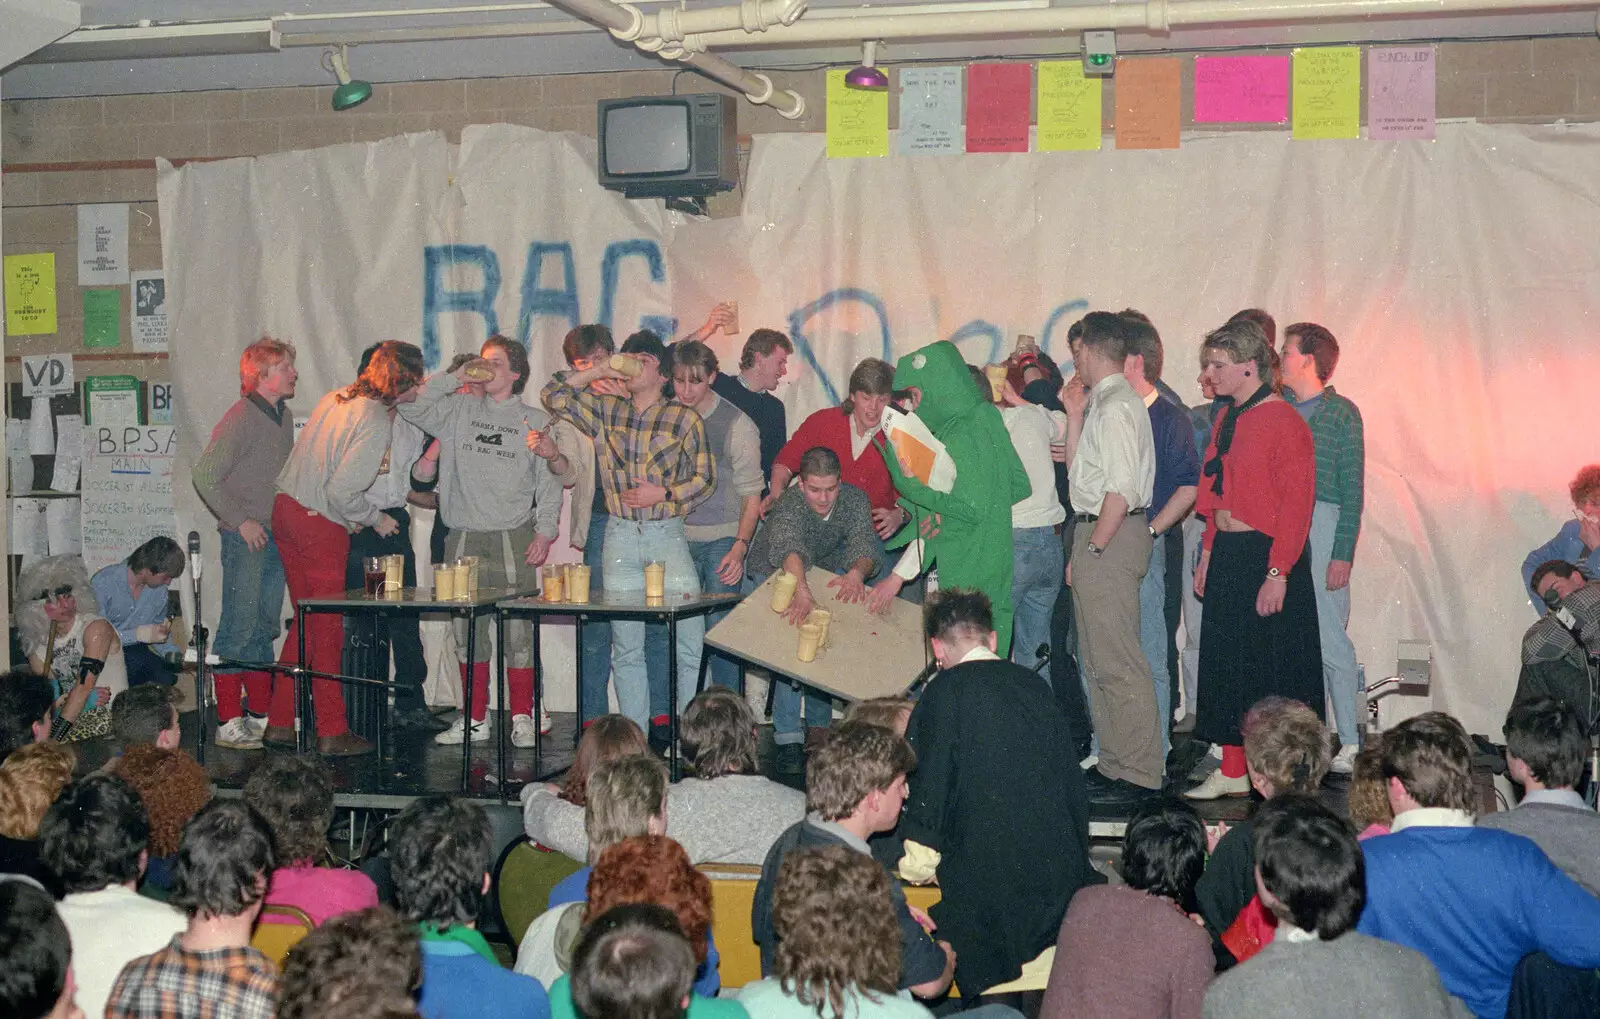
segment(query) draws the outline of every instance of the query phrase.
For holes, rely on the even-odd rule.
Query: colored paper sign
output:
[[[1195,64],[1195,91],[1194,122],[1199,123],[1283,123],[1288,117],[1289,58],[1285,56],[1242,56],[1238,57],[1197,57]]]
[[[1297,139],[1335,139],[1359,137],[1361,56],[1359,47],[1296,48],[1293,55],[1293,137]]]
[[[87,289],[82,292],[83,310],[83,346],[88,347],[105,347],[114,348],[120,345],[121,291],[117,289]]]
[[[1102,78],[1084,76],[1082,61],[1045,61],[1038,64],[1038,112],[1037,149],[1042,152],[1099,150],[1102,138]]]
[[[140,383],[136,377],[129,375],[92,376],[85,380],[84,388],[87,407],[86,423],[100,427],[137,427],[140,423]]]
[[[1179,147],[1180,109],[1179,105],[1181,61],[1177,58],[1141,58],[1137,59],[1118,59],[1116,67],[1116,148],[1121,149],[1170,149]]]
[[[931,155],[956,154],[962,151],[961,66],[941,66],[903,69],[899,71],[900,105],[897,152],[902,155]]]
[[[78,205],[77,209],[78,229],[77,239],[78,280],[79,286],[101,286],[124,285],[129,282],[128,250],[129,206],[124,203]]]
[[[1368,51],[1368,134],[1371,139],[1408,139],[1433,140],[1436,136],[1436,51],[1433,46],[1372,49]]]
[[[6,333],[14,336],[56,333],[58,327],[54,252],[4,256],[6,320]]]
[[[844,158],[888,156],[888,90],[851,89],[844,82],[845,70],[830,70],[827,77],[826,98],[826,124],[827,154],[829,158]]]
[[[1032,65],[1028,63],[969,64],[967,80],[966,151],[970,153],[991,152],[1027,152],[1029,148],[1030,100],[1032,89]]]

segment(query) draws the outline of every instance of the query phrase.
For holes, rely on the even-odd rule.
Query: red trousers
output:
[[[272,533],[279,550],[289,594],[297,610],[302,599],[335,595],[344,592],[350,535],[343,526],[309,510],[285,494],[277,494],[272,515]],[[306,669],[334,673],[341,671],[344,630],[342,617],[335,613],[312,613],[307,616]],[[334,680],[311,679],[318,737],[343,735],[348,729],[342,686]],[[294,678],[281,674],[275,678],[269,717],[271,727],[291,727],[294,722]],[[299,636],[297,619],[289,625],[279,662],[293,665],[298,659]]]
[[[512,715],[532,713],[534,670],[530,668],[506,668],[508,702]],[[471,668],[472,718],[474,722],[482,722],[486,717],[489,700],[488,689],[490,670],[490,662],[476,662]],[[468,674],[468,667],[463,662],[460,666],[464,684]]]
[[[219,725],[240,716],[243,712],[243,694],[247,693],[250,706],[259,712],[269,709],[272,679],[268,673],[255,671],[214,673],[214,687]]]

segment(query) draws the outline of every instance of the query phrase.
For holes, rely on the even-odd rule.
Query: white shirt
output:
[[[1572,789],[1542,789],[1528,791],[1517,806],[1532,804],[1547,804],[1585,810],[1591,809],[1585,800]]]
[[[1031,494],[1025,499],[1012,505],[1013,529],[1049,527],[1062,523],[1066,517],[1066,510],[1061,506],[1055,486],[1054,466],[1050,456],[1050,444],[1064,441],[1067,425],[1066,414],[1033,404],[1001,407],[1001,414],[1012,443],[1026,471],[1031,487]]]
[[[124,966],[136,958],[156,952],[187,928],[187,916],[170,906],[142,896],[125,886],[116,885],[92,892],[70,893],[56,907],[69,933],[72,946],[72,961],[77,983],[76,1001],[86,1016],[104,1016],[108,996]]]
[[[1473,814],[1453,808],[1436,808],[1420,807],[1397,814],[1389,827],[1391,834],[1399,833],[1409,827],[1475,827]]]
[[[411,469],[423,452],[425,435],[420,428],[396,415],[392,425],[390,445],[376,478],[365,494],[367,500],[375,509],[384,510],[404,507],[411,488]]]
[[[1125,498],[1129,511],[1148,508],[1152,496],[1155,472],[1154,440],[1148,410],[1124,376],[1116,372],[1093,386],[1080,438],[1069,470],[1070,496],[1074,512],[1099,515],[1106,495],[1114,492]]]
[[[852,459],[858,461],[875,435],[882,430],[882,421],[880,417],[879,424],[870,429],[864,434],[859,434],[853,416],[847,414],[847,429],[851,441]]]

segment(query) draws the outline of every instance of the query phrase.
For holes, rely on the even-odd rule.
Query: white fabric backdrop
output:
[[[798,335],[802,351],[781,391],[793,420],[833,401],[855,361],[950,337],[978,364],[1026,331],[1063,356],[1065,327],[1087,308],[1140,307],[1167,339],[1167,381],[1193,399],[1199,337],[1241,306],[1265,306],[1282,325],[1309,318],[1331,327],[1345,349],[1335,384],[1362,407],[1368,430],[1367,511],[1355,569],[1352,632],[1370,675],[1388,674],[1399,637],[1432,641],[1437,703],[1478,731],[1496,734],[1515,681],[1518,637],[1532,618],[1517,570],[1527,549],[1549,537],[1566,513],[1565,481],[1589,459],[1600,411],[1587,393],[1590,335],[1600,321],[1600,128],[1442,125],[1437,143],[1294,142],[1281,133],[1200,134],[1176,150],[827,161],[821,135],[757,136],[740,219],[687,223],[651,202],[627,202],[594,185],[592,140],[505,126],[468,129],[458,149],[434,135],[163,170],[160,187],[182,449],[176,482],[181,527],[201,519],[209,551],[216,539],[185,478],[200,441],[234,396],[235,353],[262,331],[296,340],[301,349],[300,413],[328,388],[348,381],[359,349],[380,338],[422,339],[437,359],[482,342],[490,307],[500,331],[529,338],[535,371],[555,369],[570,316],[607,321],[620,334],[675,314],[692,328],[717,299],[737,298],[745,330],[766,323]],[[565,672],[555,671],[553,705],[571,704]],[[712,341],[731,364],[742,336]],[[539,253],[540,270],[525,284],[530,251]]]

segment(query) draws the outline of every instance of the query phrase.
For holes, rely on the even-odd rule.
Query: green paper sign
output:
[[[121,344],[121,313],[122,293],[121,289],[85,289],[83,293],[83,346],[90,348],[115,348]]]

